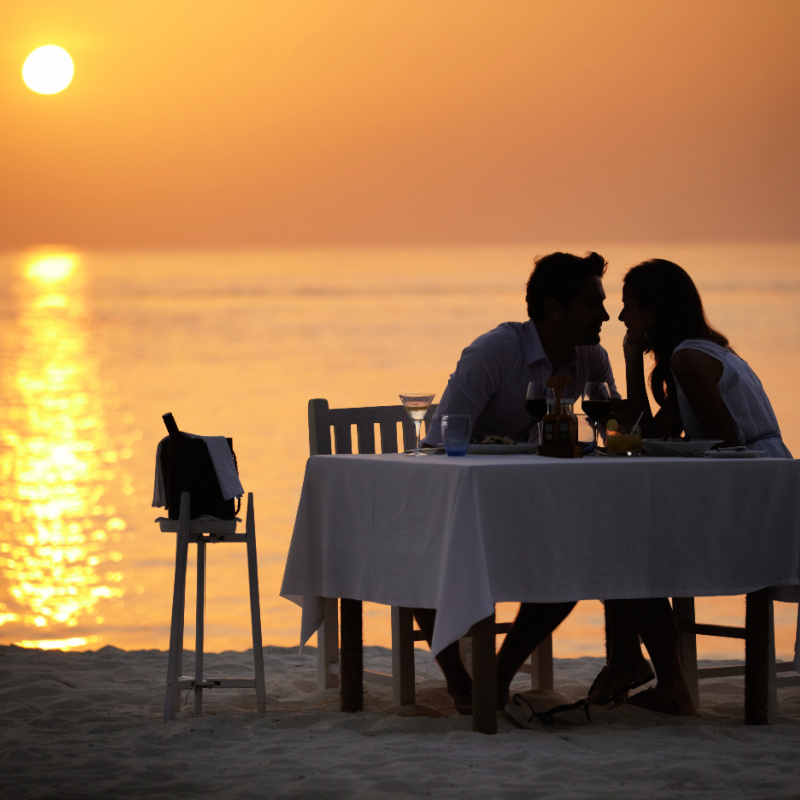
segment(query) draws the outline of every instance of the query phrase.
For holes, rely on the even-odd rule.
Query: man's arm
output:
[[[505,361],[509,356],[509,348],[503,348],[497,336],[486,334],[477,339],[463,351],[455,370],[451,375],[433,418],[431,425],[423,441],[428,446],[438,446],[441,442],[440,420],[444,414],[466,414],[470,416],[473,429],[478,418],[490,400],[501,380]]]

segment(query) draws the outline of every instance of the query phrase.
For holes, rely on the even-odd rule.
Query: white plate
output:
[[[716,458],[757,458],[766,455],[766,451],[741,450],[733,448],[724,448],[717,450],[711,450],[700,454],[701,457]]]
[[[537,443],[516,443],[514,444],[470,444],[468,448],[468,454],[482,455],[499,454],[516,454],[537,453]]]
[[[537,445],[534,443],[517,443],[513,444],[469,444],[467,453],[475,455],[533,454],[537,453]],[[427,447],[421,448],[421,453],[425,455],[442,455],[446,454],[446,450],[442,445],[437,447]],[[414,452],[412,449],[404,453],[409,454]]]
[[[657,439],[644,439],[642,443],[642,450],[646,455],[662,457],[692,457],[708,451],[715,445],[720,444],[722,440],[696,440],[664,441]]]

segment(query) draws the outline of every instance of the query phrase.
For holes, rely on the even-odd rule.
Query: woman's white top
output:
[[[728,349],[708,340],[700,339],[686,339],[675,348],[674,352],[685,349],[697,350],[711,356],[723,364],[723,371],[717,385],[721,396],[735,424],[738,443],[752,450],[762,450],[768,457],[791,458],[791,454],[782,441],[779,426],[770,402],[758,377],[745,361]],[[690,438],[705,438],[680,383],[676,380],[678,405],[686,435]]]

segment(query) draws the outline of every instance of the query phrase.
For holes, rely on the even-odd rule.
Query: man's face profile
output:
[[[575,346],[599,344],[602,324],[610,318],[604,307],[604,301],[606,297],[600,277],[594,276],[586,281],[583,287],[568,309],[564,310],[561,322],[565,338],[571,339]]]

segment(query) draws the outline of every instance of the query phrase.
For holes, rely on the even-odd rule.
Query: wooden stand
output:
[[[202,690],[213,688],[255,688],[258,713],[266,712],[266,699],[256,551],[253,495],[249,492],[245,533],[236,533],[236,520],[202,519],[190,520],[190,494],[182,493],[179,520],[161,520],[161,531],[177,533],[175,573],[164,716],[165,721],[172,719],[180,707],[180,689],[194,688],[195,714],[202,713]],[[223,542],[246,543],[248,568],[255,677],[250,679],[230,678],[205,678],[203,669],[206,544]],[[197,544],[196,655],[194,677],[182,676],[186,578],[189,543]]]

